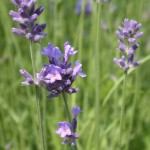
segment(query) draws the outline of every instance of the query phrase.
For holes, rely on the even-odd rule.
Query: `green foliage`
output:
[[[79,150],[95,150],[95,101],[95,82],[99,82],[100,89],[99,116],[99,149],[104,150],[117,150],[120,116],[120,109],[122,94],[122,76],[123,72],[113,63],[113,59],[118,54],[116,49],[118,45],[117,40],[116,32],[118,25],[121,25],[124,18],[134,19],[143,24],[142,30],[145,34],[140,40],[140,46],[137,52],[137,57],[143,61],[141,66],[132,71],[128,76],[126,93],[127,93],[125,104],[126,105],[125,112],[123,136],[123,144],[125,149],[128,141],[130,150],[146,150],[150,149],[150,130],[149,126],[150,122],[150,107],[150,78],[149,74],[150,52],[150,38],[149,34],[150,30],[149,22],[150,10],[150,0],[110,0],[108,3],[102,4],[100,18],[100,56],[99,60],[100,72],[100,81],[95,81],[94,53],[96,37],[96,5],[93,1],[93,13],[89,16],[85,16],[83,12],[79,15],[75,14],[76,1],[68,0],[56,0],[56,5],[52,6],[48,0],[38,1],[37,5],[42,5],[46,8],[44,12],[39,18],[41,23],[46,22],[47,26],[46,31],[48,36],[41,41],[41,46],[35,43],[34,52],[37,72],[40,71],[43,64],[48,62],[44,56],[40,56],[40,51],[50,42],[58,46],[63,50],[63,43],[68,40],[79,52],[72,60],[79,59],[83,65],[83,70],[87,75],[86,79],[78,78],[74,85],[80,89],[78,93],[73,95],[68,95],[70,108],[78,104],[84,111],[78,116],[78,132],[81,136],[77,141]],[[19,69],[24,68],[32,73],[31,63],[29,51],[29,43],[26,39],[15,36],[11,32],[11,28],[18,25],[12,21],[8,11],[16,7],[9,1],[3,0],[0,4],[0,67],[1,71],[0,76],[0,150],[40,150],[40,144],[38,122],[34,88],[32,86],[28,87],[23,87],[19,85],[23,79],[19,73]],[[54,99],[46,99],[48,93],[43,90],[41,96],[41,110],[46,102],[46,121],[47,149],[52,149],[56,150],[67,149],[67,145],[62,145],[60,137],[54,133],[59,121],[67,120],[64,104],[61,96]],[[107,24],[107,30],[101,29],[101,23]],[[131,133],[129,137],[129,132]],[[133,120],[131,125],[132,118]]]

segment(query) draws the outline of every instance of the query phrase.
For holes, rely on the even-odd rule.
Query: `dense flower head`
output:
[[[13,3],[18,6],[18,10],[17,12],[12,10],[11,9],[9,13],[12,17],[13,21],[17,22],[19,24],[20,28],[12,28],[12,32],[17,35],[25,37],[30,40],[34,42],[39,42],[40,39],[45,37],[46,35],[47,34],[42,31],[46,28],[46,24],[39,24],[35,23],[35,22],[40,14],[43,12],[44,8],[41,6],[40,6],[36,9],[35,10],[35,5],[37,1],[38,0],[11,0],[12,2]]]
[[[143,32],[138,32],[138,30],[143,26],[140,24],[135,20],[124,19],[124,22],[123,23],[124,27],[119,26],[118,29],[117,33],[116,31],[117,36],[121,39],[127,39],[129,43],[134,43],[138,37],[139,39],[143,34]]]
[[[88,15],[90,15],[92,11],[92,7],[91,0],[86,0],[85,10],[85,14]],[[77,14],[81,14],[82,8],[82,0],[78,0],[78,1],[76,5],[75,13]]]
[[[65,42],[64,45],[64,54],[62,53],[58,47],[53,47],[53,46],[50,42],[47,47],[44,47],[43,52],[42,50],[41,54],[48,56],[49,62],[51,64],[45,64],[39,73],[36,74],[36,79],[30,84],[34,84],[39,85],[45,88],[46,88],[46,90],[50,92],[50,96],[49,94],[48,98],[52,98],[57,96],[63,92],[63,91],[67,93],[74,93],[78,92],[78,89],[76,88],[71,88],[72,84],[77,76],[85,77],[86,76],[82,71],[82,64],[78,61],[76,61],[74,66],[73,68],[71,62],[69,62],[69,57],[74,55],[78,52],[74,50],[74,48],[68,43],[70,42]],[[30,75],[27,76],[28,73],[24,71],[24,73],[20,73],[26,78],[26,81],[21,83],[23,84],[21,85],[28,85],[31,83],[27,81],[30,79],[29,78],[33,80],[32,76]]]
[[[127,71],[129,68],[139,66],[140,64],[140,62],[135,62],[135,53],[138,47],[139,47],[139,42],[138,44],[137,39],[141,37],[143,34],[143,32],[139,32],[139,29],[143,26],[135,20],[124,19],[123,26],[124,27],[119,26],[118,29],[118,31],[116,33],[119,38],[118,43],[119,43],[119,47],[118,48],[123,55],[120,59],[114,58],[114,62],[122,69]]]
[[[69,143],[73,146],[76,145],[76,140],[79,136],[80,135],[76,133],[77,123],[77,119],[78,118],[74,117],[74,113],[76,113],[77,116],[81,111],[79,106],[75,106],[75,108],[74,106],[72,110],[73,116],[73,118],[71,123],[65,122],[67,121],[59,122],[58,124],[59,128],[57,129],[55,133],[59,135],[60,135],[61,138],[63,138],[63,140],[62,144],[66,144]]]

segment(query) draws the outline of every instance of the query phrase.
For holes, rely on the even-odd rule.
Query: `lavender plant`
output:
[[[120,59],[114,58],[114,62],[121,68],[126,71],[130,70],[129,69],[129,68],[139,66],[140,64],[140,62],[136,62],[134,61],[135,57],[135,53],[139,45],[137,41],[137,39],[141,37],[143,34],[143,32],[138,32],[138,30],[143,26],[140,24],[138,24],[138,22],[134,20],[124,19],[124,27],[118,27],[118,31],[116,33],[119,38],[118,42],[119,44],[119,49],[122,54],[123,52],[123,56]]]
[[[75,139],[78,138],[78,134],[76,134],[77,116],[80,112],[80,108],[78,107],[74,107],[72,111],[74,118],[71,122],[71,116],[69,110],[68,104],[67,103],[67,99],[65,93],[69,93],[70,94],[78,92],[78,88],[72,88],[72,85],[74,81],[77,76],[86,77],[86,76],[82,71],[82,64],[80,64],[78,60],[75,63],[74,67],[71,66],[71,62],[69,62],[69,57],[76,54],[78,52],[74,50],[74,48],[68,43],[70,42],[65,42],[64,45],[64,54],[62,53],[58,47],[53,47],[52,43],[49,43],[47,48],[46,46],[40,54],[48,56],[49,62],[51,64],[44,64],[43,68],[41,69],[40,73],[36,73],[36,77],[35,79],[25,70],[24,69],[20,70],[21,75],[26,79],[23,83],[21,84],[26,86],[31,85],[41,86],[51,93],[48,96],[48,98],[52,98],[56,97],[61,94],[63,95],[64,105],[65,103],[66,110],[68,117],[69,123],[65,122],[60,122],[58,125],[61,127],[57,131],[58,134],[65,139],[62,144],[70,142],[71,140],[71,145],[75,145],[76,148],[76,146]]]
[[[140,65],[140,62],[138,62],[134,61],[135,55],[135,53],[138,47],[139,47],[139,42],[138,44],[137,39],[141,37],[143,34],[143,32],[138,32],[138,30],[143,26],[140,24],[135,20],[124,19],[123,25],[125,25],[122,27],[118,26],[118,30],[116,33],[119,38],[118,42],[119,44],[119,48],[118,48],[123,55],[120,59],[114,58],[114,62],[122,69],[124,70],[124,77],[123,90],[123,94],[121,110],[120,126],[119,141],[119,146],[121,150],[122,148],[122,135],[123,121],[125,105],[126,93],[126,81],[128,70],[133,67],[136,67]]]
[[[37,0],[11,0],[11,2],[17,6],[18,6],[18,10],[17,12],[12,10],[8,13],[12,16],[13,20],[14,21],[18,23],[20,28],[12,28],[12,32],[17,35],[20,36],[27,38],[30,42],[30,52],[32,64],[32,66],[34,78],[31,80],[31,76],[24,70],[21,70],[21,73],[26,77],[27,75],[28,79],[28,82],[32,84],[32,80],[34,80],[35,76],[35,66],[33,58],[33,55],[32,42],[34,42],[36,43],[40,41],[40,39],[45,37],[46,35],[47,34],[42,31],[46,28],[46,24],[39,24],[35,23],[35,22],[40,14],[43,12],[44,8],[45,7],[41,6],[35,9],[35,6],[37,2]],[[42,124],[42,120],[40,106],[39,94],[39,90],[38,86],[35,85],[36,97],[38,113],[39,125],[40,134],[42,149],[44,150],[46,149],[46,145],[44,140],[44,136]],[[27,82],[22,83],[26,86]]]

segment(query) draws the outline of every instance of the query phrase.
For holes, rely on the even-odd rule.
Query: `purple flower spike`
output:
[[[26,70],[22,69],[21,71],[20,69],[20,74],[27,80],[21,83],[21,84],[25,86],[29,85],[34,84],[34,79],[33,78]]]
[[[64,44],[65,50],[65,51],[63,55],[62,53],[58,47],[52,47],[54,46],[50,43],[49,42],[48,47],[44,47],[43,51],[40,53],[49,57],[48,58],[50,63],[50,65],[46,64],[44,66],[39,73],[36,73],[36,76],[35,83],[31,75],[24,71],[25,70],[21,71],[22,75],[28,80],[24,83],[24,82],[22,83],[26,85],[33,84],[44,87],[46,90],[50,92],[50,94],[46,97],[51,98],[53,98],[58,96],[59,95],[63,92],[65,92],[69,94],[76,93],[78,92],[78,88],[72,88],[72,85],[77,75],[78,76],[84,77],[87,76],[83,73],[82,72],[82,64],[79,63],[79,61],[76,61],[74,69],[73,67],[72,69],[71,62],[68,62],[68,57],[77,53],[77,51],[74,51],[74,48],[70,46],[69,42],[67,42]]]
[[[73,146],[77,145],[76,144],[76,140],[79,136],[80,135],[76,133],[77,123],[77,115],[81,112],[80,107],[76,106],[74,107],[73,107],[72,111],[74,119],[73,117],[71,124],[67,122],[63,121],[65,122],[59,122],[58,124],[59,128],[54,132],[59,135],[60,135],[61,138],[63,138],[62,144],[66,144],[69,143]]]
[[[56,133],[60,135],[60,137],[64,138],[64,137],[72,135],[71,134],[71,124],[70,124],[66,122],[60,122],[59,121],[58,126],[61,127],[56,130]]]
[[[75,49],[68,43],[70,42],[65,42],[64,45],[65,50],[63,55],[62,53],[58,47],[53,47],[53,46],[50,42],[46,48],[45,46],[42,52],[40,53],[49,57],[48,58],[50,63],[50,65],[45,65],[46,69],[44,72],[44,76],[42,72],[38,74],[38,82],[50,92],[48,98],[53,98],[57,96],[63,92],[63,91],[70,94],[78,92],[78,88],[73,88],[71,87],[77,75],[78,76],[84,77],[87,76],[83,73],[82,72],[82,64],[79,63],[79,61],[76,61],[75,66],[76,67],[72,68],[71,64],[68,60],[69,57],[76,54],[78,52],[73,50]]]
[[[42,31],[46,28],[46,24],[36,24],[35,22],[40,14],[43,12],[44,8],[41,6],[36,9],[35,10],[35,5],[37,1],[38,0],[11,0],[12,2],[13,3],[18,6],[18,12],[16,12],[12,10],[11,9],[9,13],[11,17],[12,16],[13,21],[17,22],[18,23],[20,27],[19,29],[13,28],[12,31],[16,35],[25,37],[30,40],[34,42],[39,42],[42,37],[43,39],[46,35],[47,34]]]
[[[127,71],[129,68],[138,66],[141,64],[138,62],[134,62],[134,56],[136,51],[139,46],[137,39],[143,36],[143,32],[138,32],[138,30],[143,26],[140,24],[135,20],[124,19],[123,25],[125,25],[122,27],[118,26],[118,31],[116,33],[119,38],[119,49],[122,54],[123,52],[124,57],[123,55],[121,59],[118,59],[114,58],[114,62],[122,69]]]

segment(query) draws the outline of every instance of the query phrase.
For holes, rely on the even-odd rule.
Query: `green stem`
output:
[[[109,99],[110,101],[110,98],[114,92],[122,82],[123,80],[123,76],[121,76],[109,91],[105,97],[103,101],[102,106],[104,108],[108,101]],[[140,61],[141,62],[141,66],[142,65],[148,61],[150,60],[150,55],[147,56]],[[132,73],[136,68],[133,68],[128,71],[128,75]]]
[[[68,117],[69,124],[70,123],[72,122],[70,113],[67,101],[67,97],[65,93],[66,92],[62,92],[64,103],[66,108],[66,112]],[[77,143],[75,146],[71,147],[71,149],[78,150],[77,145]]]
[[[42,95],[43,101],[43,126],[44,138],[44,142],[45,150],[47,150],[47,137],[46,128],[47,130],[46,125],[46,102],[43,97]],[[43,96],[43,91],[42,94]]]
[[[45,145],[44,142],[45,144],[44,139],[43,128],[42,123],[42,119],[40,107],[40,99],[39,86],[38,85],[35,85],[36,99],[37,105],[38,116],[39,126],[40,139],[41,143],[42,150],[45,150]],[[35,68],[33,56],[32,42],[30,40],[30,53],[32,65],[33,74],[34,76],[35,84],[37,84],[36,83]]]
[[[33,74],[35,80],[35,68],[33,56],[32,43],[32,41],[30,41],[30,54],[32,66]]]
[[[135,113],[136,107],[137,101],[136,103],[138,96],[139,98],[139,93],[138,95],[139,91],[138,93],[139,89],[139,72],[137,69],[136,76],[135,90],[134,94],[135,93],[132,106],[132,111],[131,118],[129,124],[129,130],[127,143],[126,148],[126,150],[130,149],[130,139],[132,138],[130,138],[133,128]]]
[[[96,120],[95,125],[95,139],[96,149],[98,150],[99,148],[99,125],[100,115],[99,110],[100,108],[99,103],[100,105],[100,100],[99,96],[100,96],[99,84],[100,80],[99,81],[100,77],[100,70],[99,59],[100,45],[99,47],[100,43],[100,39],[99,41],[100,37],[100,5],[102,4],[98,3],[97,4],[97,16],[96,21],[97,19],[96,24],[96,41],[95,56],[95,92],[96,90],[95,99],[96,103],[95,104],[95,109],[96,107],[95,112],[96,119],[95,122]]]
[[[125,71],[124,74],[123,90],[123,95],[121,107],[121,111],[120,124],[119,140],[119,146],[120,150],[122,150],[122,132],[123,128],[124,114],[125,106],[126,92],[126,83],[127,75],[127,71]]]
[[[39,126],[39,130],[41,142],[42,150],[45,150],[45,147],[44,136],[42,124],[42,119],[40,107],[40,99],[39,90],[39,86],[35,85],[36,96],[37,108],[38,116]]]
[[[63,93],[62,93],[65,106],[66,107],[66,111],[68,118],[69,123],[71,123],[72,119],[71,121],[71,117],[68,105],[67,101],[67,97],[64,91]]]

